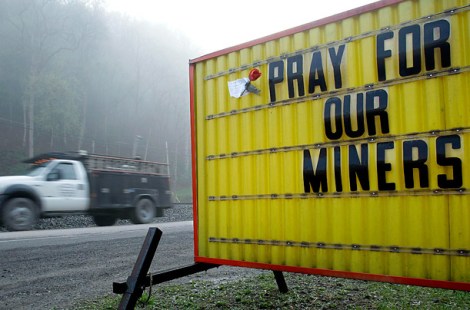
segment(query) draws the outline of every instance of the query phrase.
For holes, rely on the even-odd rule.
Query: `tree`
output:
[[[25,131],[24,141],[28,140],[28,156],[34,156],[35,119],[36,95],[39,90],[40,80],[44,75],[51,63],[60,53],[76,50],[89,33],[88,27],[82,27],[86,19],[86,10],[77,10],[81,6],[86,6],[88,2],[69,0],[56,1],[48,0],[4,0],[3,6],[5,19],[4,25],[12,34],[11,38],[19,48],[19,53],[25,66],[22,78],[24,127]]]
[[[187,185],[191,181],[189,143],[189,105],[188,60],[190,53],[188,39],[161,25],[138,21],[119,15],[107,13],[102,9],[100,0],[0,0],[0,149],[5,156],[0,157],[0,173],[10,170],[13,159],[41,152],[83,149],[102,154],[132,156],[137,135],[143,137],[137,154],[151,161],[166,161],[166,142],[168,142],[169,157],[173,179],[179,183]],[[18,143],[23,137],[24,145]]]
[[[67,136],[77,132],[79,128],[79,107],[78,103],[81,99],[79,94],[75,90],[71,82],[67,80],[51,74],[39,78],[34,96],[36,99],[36,104],[39,109],[36,115],[36,123],[41,128],[50,132],[50,149],[54,149],[54,140],[57,136],[61,136],[63,140],[63,144],[67,145]]]

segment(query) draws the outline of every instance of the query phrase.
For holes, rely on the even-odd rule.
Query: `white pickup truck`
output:
[[[83,152],[75,153],[49,153],[40,155],[25,161],[33,165],[33,169],[25,176],[10,176],[0,177],[0,222],[9,230],[15,231],[32,229],[40,217],[45,217],[84,214],[91,215],[98,226],[105,226],[112,225],[120,218],[128,219],[137,224],[152,222],[156,216],[163,216],[163,209],[172,208],[169,171],[167,164],[117,157],[113,157],[87,154]]]

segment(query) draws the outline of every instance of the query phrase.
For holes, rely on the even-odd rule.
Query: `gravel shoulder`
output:
[[[34,228],[34,230],[62,229],[73,228],[94,227],[98,226],[94,222],[91,216],[81,215],[77,215],[75,216],[70,216],[47,218],[42,218]],[[165,210],[164,217],[156,218],[153,223],[175,222],[192,220],[192,204],[178,204],[173,208]],[[118,220],[117,225],[129,225],[132,223],[128,220]],[[6,232],[6,228],[0,225],[0,232]]]

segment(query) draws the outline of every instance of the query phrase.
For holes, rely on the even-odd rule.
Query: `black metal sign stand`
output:
[[[123,294],[118,310],[129,310],[134,308],[138,300],[142,295],[144,288],[157,284],[200,272],[219,267],[221,265],[202,263],[197,263],[183,267],[158,273],[151,276],[147,274],[162,235],[162,231],[157,228],[149,228],[148,232],[131,274],[128,278],[126,282],[113,282],[113,293],[119,294]],[[287,293],[288,288],[283,275],[281,271],[273,271],[280,293]]]
[[[288,288],[283,274],[281,271],[273,271],[278,288],[281,293],[286,293],[288,292]]]
[[[152,261],[162,235],[162,231],[157,228],[149,228],[148,232],[130,277],[128,279],[126,285],[126,289],[124,292],[118,309],[134,309],[136,303],[142,294],[145,287],[143,285]]]

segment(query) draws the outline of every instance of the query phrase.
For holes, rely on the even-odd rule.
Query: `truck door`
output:
[[[88,188],[87,181],[79,177],[79,173],[76,166],[73,162],[59,162],[47,175],[45,185],[43,188],[43,196],[45,201],[46,211],[62,211],[66,212],[75,211],[82,211],[87,209],[88,205]]]

